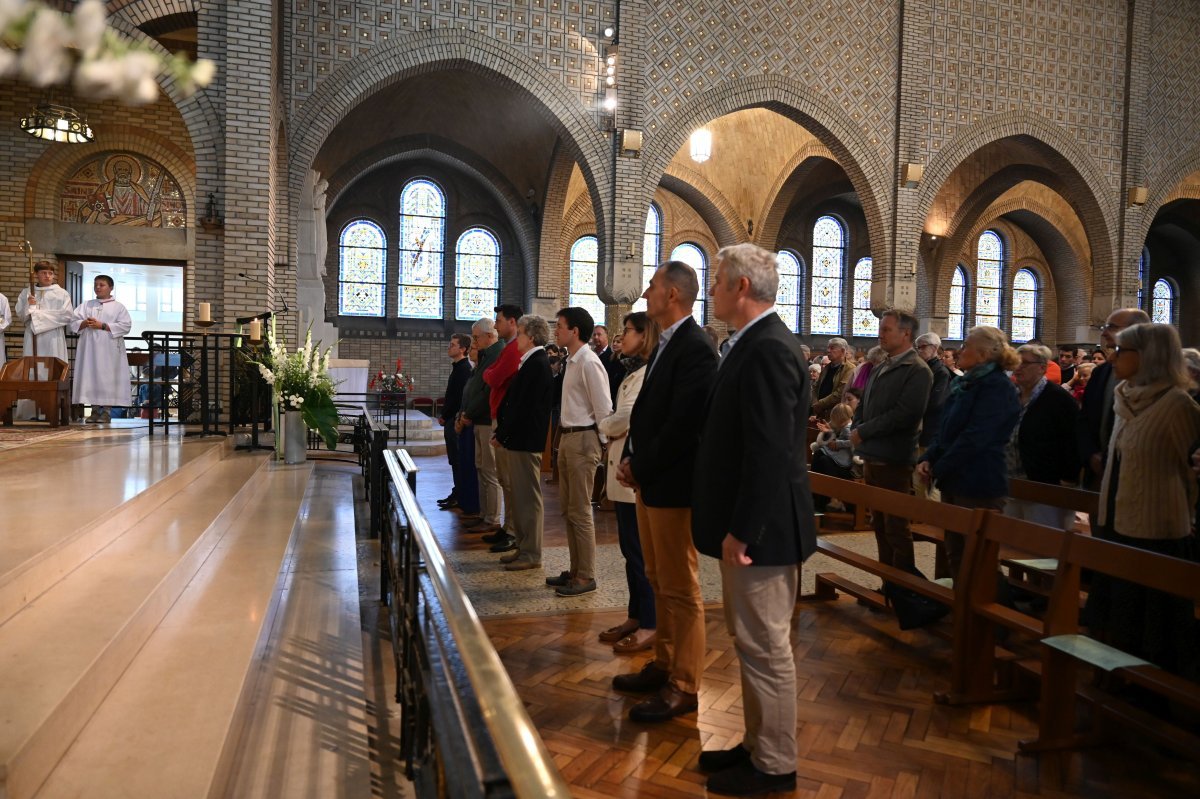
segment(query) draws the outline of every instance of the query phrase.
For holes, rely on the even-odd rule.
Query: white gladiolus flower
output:
[[[107,25],[105,4],[100,0],[83,0],[75,9],[72,16],[75,34],[75,46],[83,53],[85,58],[91,58],[99,51]]]
[[[202,87],[209,85],[215,76],[216,67],[214,61],[207,59],[200,59],[196,61],[191,73],[192,80],[197,86]]]
[[[20,62],[22,72],[27,79],[36,86],[45,86],[62,82],[70,75],[72,66],[71,58],[66,48],[72,43],[72,37],[62,14],[44,7],[36,14],[27,34],[22,50]]]
[[[123,71],[121,65],[115,60],[108,57],[81,62],[75,71],[74,86],[81,95],[102,97],[115,95],[123,78]]]
[[[6,77],[12,74],[16,71],[18,64],[18,58],[16,53],[6,47],[0,46],[0,78]],[[0,29],[3,29],[3,23],[0,23]]]

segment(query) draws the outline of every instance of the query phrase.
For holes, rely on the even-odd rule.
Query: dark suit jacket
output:
[[[1037,482],[1056,484],[1061,480],[1076,481],[1079,476],[1080,464],[1075,444],[1075,431],[1078,414],[1078,408],[1073,397],[1067,390],[1056,384],[1048,383],[1034,402],[1027,407],[1021,420],[1018,435],[1018,447],[1023,469],[1028,479]]]
[[[1108,441],[1102,434],[1102,424],[1106,399],[1111,400],[1111,396],[1104,391],[1111,374],[1113,364],[1106,362],[1095,367],[1084,390],[1077,428],[1078,452],[1084,468],[1090,473],[1088,466],[1091,456],[1098,452],[1105,454],[1107,449]]]
[[[452,365],[452,370],[449,377],[444,397],[444,402],[442,408],[442,415],[448,422],[452,422],[462,406],[463,392],[471,373],[470,361],[464,357]]]
[[[800,563],[816,550],[816,536],[813,503],[806,468],[806,435],[811,387],[805,358],[797,339],[774,313],[750,327],[723,360],[710,399],[696,460],[692,522],[694,544],[699,552],[721,559],[722,542],[727,533],[748,544],[747,554],[756,565],[775,566]]]
[[[552,397],[552,375],[547,354],[542,350],[535,353],[521,366],[510,384],[498,411],[498,423],[494,435],[506,450],[528,452],[542,452],[545,448],[550,417]]]
[[[710,340],[691,316],[676,330],[667,347],[653,354],[646,368],[647,374],[632,411],[624,455],[631,458],[631,466],[643,503],[651,507],[691,507],[693,466],[708,394],[716,376],[718,359]]]
[[[952,375],[939,358],[935,358],[926,362],[930,367],[933,377],[933,382],[922,423],[922,428],[919,438],[919,445],[926,448],[932,443],[939,430],[942,413],[946,400],[949,394],[949,386]]]
[[[608,347],[598,356],[607,373],[610,385],[610,393],[615,408],[617,392],[626,375],[626,371],[620,360],[620,355],[610,347]]]

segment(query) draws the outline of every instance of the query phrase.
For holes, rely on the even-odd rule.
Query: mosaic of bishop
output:
[[[98,224],[157,227],[181,227],[185,226],[184,205],[178,184],[159,164],[121,152],[104,158],[102,166],[99,160],[87,164],[68,180],[62,198],[62,219],[69,221]]]

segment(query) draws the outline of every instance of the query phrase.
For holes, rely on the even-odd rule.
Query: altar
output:
[[[329,362],[329,372],[336,386],[335,401],[350,402],[363,402],[368,391],[370,361],[365,359],[353,359],[331,358]]]

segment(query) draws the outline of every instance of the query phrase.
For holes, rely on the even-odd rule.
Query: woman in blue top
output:
[[[952,380],[937,436],[917,465],[917,472],[924,481],[933,480],[941,491],[943,501],[964,507],[1002,510],[1008,490],[1005,447],[1020,416],[1020,406],[1016,390],[1008,374],[1020,364],[1020,356],[1008,345],[1006,333],[993,326],[977,326],[970,330],[960,353],[958,363],[964,374]],[[945,546],[951,577],[956,577],[960,568],[965,541],[960,534],[946,531]]]

